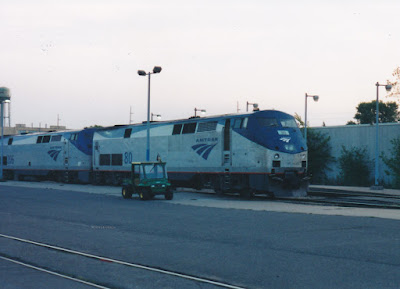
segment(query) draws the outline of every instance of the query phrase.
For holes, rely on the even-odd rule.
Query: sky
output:
[[[147,120],[148,77],[138,76],[137,70],[152,71],[154,66],[162,66],[162,72],[151,76],[151,112],[166,120],[187,118],[194,115],[194,108],[205,109],[208,116],[246,111],[246,102],[257,103],[261,109],[277,109],[293,115],[297,113],[304,119],[306,93],[319,95],[319,101],[315,102],[309,97],[307,118],[310,126],[343,125],[354,117],[358,103],[376,100],[376,82],[385,83],[393,78],[392,73],[400,64],[400,0],[371,1],[339,0],[335,1],[203,0],[150,0],[146,1],[128,0],[51,0],[0,0],[0,86],[8,87],[11,92],[11,125],[24,124],[43,127],[58,124],[77,129],[93,125],[111,126],[117,124],[137,123]],[[397,98],[387,98],[383,86],[380,90],[380,100],[397,102]]]

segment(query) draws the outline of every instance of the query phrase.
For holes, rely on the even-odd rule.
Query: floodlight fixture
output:
[[[305,94],[305,113],[304,130],[304,138],[306,142],[307,145],[307,101],[308,97],[312,97],[315,102],[318,102],[319,98],[319,96],[317,95],[310,95],[306,93]]]
[[[153,73],[160,73],[162,69],[160,66],[155,66],[153,69]]]
[[[206,112],[206,110],[204,109],[198,109],[196,108],[194,109],[195,113],[195,117],[197,117],[197,111],[201,112],[201,114],[205,114]]]

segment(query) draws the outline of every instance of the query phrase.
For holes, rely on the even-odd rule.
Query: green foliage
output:
[[[400,138],[396,138],[391,140],[392,148],[390,151],[390,156],[392,157],[386,157],[385,153],[382,153],[381,157],[383,161],[389,169],[389,171],[384,171],[387,172],[385,173],[394,177],[394,181],[393,186],[395,188],[400,188]]]
[[[357,112],[354,117],[359,124],[372,124],[376,122],[376,100],[369,102],[364,102],[360,103],[357,107]],[[396,102],[385,102],[379,101],[379,122],[381,123],[396,122],[399,118],[398,106]]]
[[[340,176],[339,176],[341,184],[345,185],[354,186],[370,186],[370,177],[369,162],[366,151],[366,148],[361,148],[353,147],[349,150],[342,146],[342,150],[340,158],[338,159],[339,163],[340,170]]]
[[[331,151],[332,149],[330,143],[330,136],[327,136],[321,132],[317,132],[312,129],[307,129],[308,160],[308,170],[312,177],[312,183],[317,184],[322,184],[326,183],[327,179],[326,171],[329,170],[329,164],[335,161],[335,159],[332,155]]]
[[[302,120],[300,115],[296,113],[295,113],[294,117],[299,126],[299,127],[303,128],[304,126],[304,121]]]
[[[311,128],[307,128],[307,135],[308,157],[308,171],[312,178],[311,182],[314,184],[326,184],[327,178],[326,171],[329,170],[329,164],[336,161],[334,157],[333,157],[331,152],[332,150],[330,143],[330,137],[320,132],[317,132]],[[295,113],[294,117],[298,124],[301,129],[302,133],[304,133],[304,122],[299,115]]]

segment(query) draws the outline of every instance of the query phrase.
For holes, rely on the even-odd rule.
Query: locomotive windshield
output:
[[[278,121],[276,118],[257,117],[257,119],[260,125],[264,127],[274,127],[279,126]]]
[[[294,128],[297,128],[297,124],[294,119],[282,119],[280,120],[282,127]]]
[[[257,119],[260,125],[264,127],[276,127],[281,125],[282,127],[293,128],[297,128],[297,125],[294,119],[280,119],[274,118],[258,117]]]

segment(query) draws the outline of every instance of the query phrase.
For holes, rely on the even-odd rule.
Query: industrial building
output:
[[[15,127],[11,127],[7,126],[4,127],[4,135],[13,135],[30,133],[37,132],[46,132],[51,131],[66,130],[66,127],[64,126],[50,125],[52,126],[47,127],[47,125],[44,127],[38,126],[40,127],[33,126],[33,124],[30,126],[26,126],[26,124],[16,124]]]

